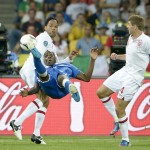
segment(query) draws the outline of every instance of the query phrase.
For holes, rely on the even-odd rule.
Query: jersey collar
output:
[[[134,41],[139,39],[143,36],[144,32],[142,32],[142,33],[139,37],[135,38],[134,38],[132,34],[131,36],[132,40]]]

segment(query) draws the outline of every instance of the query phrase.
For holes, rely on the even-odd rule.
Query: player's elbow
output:
[[[86,82],[90,82],[90,78],[88,77],[86,77],[84,81]]]
[[[85,82],[89,82],[91,78],[91,76],[85,74],[81,74],[78,76],[78,80],[79,79]]]

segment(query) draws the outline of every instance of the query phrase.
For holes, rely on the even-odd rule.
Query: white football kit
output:
[[[144,73],[149,63],[150,49],[150,37],[149,37],[143,33],[136,39],[132,39],[134,38],[131,36],[129,37],[128,42],[126,48],[126,65],[118,71],[116,72],[107,79],[104,81],[104,85],[110,89],[115,92],[118,92],[118,98],[123,99],[126,101],[130,101],[133,97],[134,95],[142,84],[144,77]]]
[[[24,80],[29,87],[30,88],[32,88],[34,86],[35,82],[35,70],[33,58],[32,54],[30,53],[29,57],[28,58],[25,62],[23,66],[20,71],[21,78]],[[51,38],[46,31],[40,34],[36,37],[37,42],[36,47],[41,54],[42,55],[41,60],[43,63],[43,57],[45,52],[48,50],[55,53],[56,59],[57,57],[57,62],[59,62],[56,52],[56,49],[54,44],[53,43]],[[61,61],[62,62],[66,62],[66,63],[70,62],[70,60],[68,56],[67,58]]]

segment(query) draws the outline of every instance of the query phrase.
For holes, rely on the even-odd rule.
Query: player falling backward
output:
[[[73,98],[76,102],[80,102],[80,97],[77,89],[75,85],[71,83],[70,78],[74,78],[87,82],[89,82],[91,78],[94,67],[95,61],[97,57],[99,52],[97,48],[92,48],[90,52],[91,59],[89,67],[87,73],[82,73],[79,69],[72,65],[68,63],[56,63],[56,57],[54,53],[47,50],[44,54],[44,62],[47,67],[44,66],[41,61],[41,55],[39,51],[35,48],[35,46],[32,41],[29,41],[28,46],[31,50],[32,56],[33,54],[36,75],[35,79],[36,83],[34,87],[29,90],[25,89],[19,93],[24,97],[30,95],[35,94],[40,92],[42,94],[38,94],[38,98],[39,98],[37,103],[34,101],[30,103],[35,103],[33,104],[28,106],[22,114],[15,120],[11,121],[10,125],[13,129],[14,133],[18,139],[22,140],[22,136],[20,128],[21,124],[18,124],[20,116],[26,115],[28,111],[32,111],[28,117],[35,113],[39,108],[43,106],[43,103],[48,100],[44,98],[48,95],[48,96],[52,98],[55,99],[60,99],[67,95],[69,92]],[[22,122],[23,123],[24,119]],[[41,142],[40,140],[39,143]]]

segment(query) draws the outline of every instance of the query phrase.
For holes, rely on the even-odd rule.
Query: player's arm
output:
[[[90,54],[91,58],[89,67],[86,73],[82,73],[78,74],[76,78],[83,81],[88,82],[90,81],[93,71],[96,58],[97,58],[98,54],[99,53],[98,48],[92,48],[90,52]]]
[[[40,88],[37,82],[34,87],[29,90],[28,91],[25,87],[21,92],[20,90],[20,95],[23,97],[25,97],[29,95],[32,95],[38,93],[38,92]]]
[[[68,57],[61,61],[60,62],[57,58],[58,62],[59,63],[69,63],[75,58],[78,53],[79,52],[75,50],[71,52]]]
[[[111,57],[112,60],[126,60],[126,54],[119,54],[119,55],[115,53],[112,53],[110,57]]]

